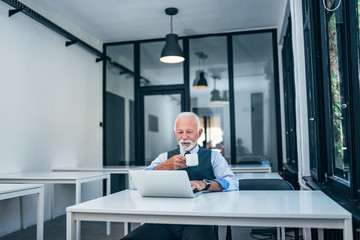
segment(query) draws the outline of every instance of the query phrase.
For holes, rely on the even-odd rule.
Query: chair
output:
[[[290,190],[294,190],[294,188],[288,181],[281,179],[240,179],[239,182],[239,190]],[[271,229],[259,229],[256,231],[252,230],[252,234],[257,234],[255,233],[262,234],[266,234],[266,233],[274,235],[275,232]],[[227,229],[226,240],[231,240],[231,227],[227,225]],[[279,235],[280,229],[278,228],[276,232],[279,240]],[[282,228],[283,234],[285,229],[286,228]]]

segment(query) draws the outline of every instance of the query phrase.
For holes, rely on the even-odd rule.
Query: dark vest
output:
[[[190,180],[196,180],[211,179],[209,180],[215,179],[211,162],[211,150],[205,148],[199,147],[198,155],[199,165],[185,168],[178,170],[183,170],[187,171]],[[175,155],[176,155],[180,154],[180,149],[178,148],[169,152],[168,153],[168,159]]]

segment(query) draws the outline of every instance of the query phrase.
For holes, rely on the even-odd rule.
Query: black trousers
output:
[[[162,224],[143,224],[127,235],[121,239],[124,240],[216,240],[216,234],[213,226],[189,225]]]

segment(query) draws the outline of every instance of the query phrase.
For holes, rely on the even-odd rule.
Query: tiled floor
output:
[[[123,235],[123,223],[112,223],[112,230],[111,235],[107,236],[106,233],[106,224],[101,222],[82,222],[82,234],[81,240],[119,240]],[[44,240],[66,240],[66,219],[65,214],[53,220],[46,221],[44,225]],[[0,237],[0,240],[29,240],[36,239],[36,226],[32,226],[26,229],[18,231],[2,237]],[[232,227],[232,239],[237,240],[242,239],[240,240],[254,239],[249,236],[251,229],[242,227]],[[226,232],[226,227],[219,227],[219,240],[225,240]],[[132,228],[138,227],[138,224],[132,224]]]

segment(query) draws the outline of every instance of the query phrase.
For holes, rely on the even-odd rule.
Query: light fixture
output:
[[[223,91],[222,103],[227,104],[225,103],[229,103],[229,99],[227,93],[229,92],[225,90],[226,91]]]
[[[204,59],[208,58],[207,57],[207,55],[202,52],[196,52],[195,55],[197,55],[199,58],[199,70],[196,71],[196,76],[193,83],[193,88],[200,89],[207,88],[208,86],[208,85],[207,81],[205,77],[205,73],[203,69],[204,69]],[[202,60],[202,65],[201,63]]]
[[[213,103],[223,103],[223,100],[220,95],[220,91],[216,89],[216,81],[221,79],[217,76],[212,76],[214,80],[214,88],[211,92],[211,97],[210,102]]]
[[[178,43],[178,36],[177,34],[173,34],[172,21],[172,16],[177,14],[178,10],[177,8],[165,8],[165,13],[171,17],[170,25],[171,31],[171,33],[166,35],[166,41],[165,45],[162,50],[161,54],[160,61],[166,63],[179,63],[185,61],[182,50]]]

